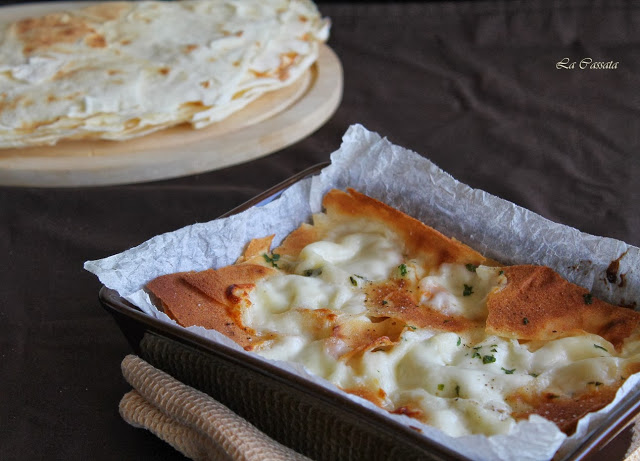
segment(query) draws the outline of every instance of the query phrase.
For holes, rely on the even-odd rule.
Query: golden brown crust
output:
[[[229,266],[216,270],[212,269],[200,272],[186,272],[170,274],[158,277],[147,284],[146,289],[167,315],[183,326],[200,326],[218,331],[236,342],[242,347],[250,347],[257,339],[254,331],[244,326],[241,319],[241,309],[246,301],[247,293],[257,281],[274,273],[273,269],[256,265],[245,264],[237,266]]]
[[[241,257],[236,262],[236,264],[245,263],[254,263],[265,262],[264,255],[269,253],[274,234],[266,237],[251,240],[247,245]]]
[[[511,414],[516,419],[526,419],[532,414],[537,414],[553,422],[564,432],[569,435],[575,432],[578,421],[587,414],[599,410],[613,400],[620,385],[606,386],[593,383],[588,391],[577,396],[572,397],[560,396],[547,392],[541,395],[533,395],[520,391],[513,394],[507,398],[511,406],[519,409]]]
[[[380,407],[384,408],[385,400],[387,396],[385,392],[382,388],[377,387],[376,389],[372,389],[365,385],[355,387],[357,386],[341,389],[346,392],[351,394],[356,395],[369,401]]]
[[[407,254],[424,257],[427,262],[437,266],[443,263],[482,264],[488,261],[484,256],[467,246],[455,240],[449,238],[432,228],[400,211],[350,188],[345,192],[335,189],[328,192],[325,196],[323,202],[327,214],[331,217],[336,214],[352,218],[364,218],[381,223],[396,232],[405,245]]]
[[[332,337],[338,339],[349,348],[349,352],[340,356],[340,359],[347,361],[354,357],[362,355],[367,351],[371,351],[385,346],[394,344],[399,341],[401,333],[404,331],[406,325],[404,321],[393,318],[381,318],[374,322],[370,322],[358,319],[341,323],[334,328],[332,333]]]
[[[504,288],[489,295],[487,303],[488,315],[486,326],[487,332],[505,337],[527,340],[549,340],[581,334],[585,332],[600,335],[619,349],[623,342],[640,324],[640,313],[606,303],[591,296],[588,291],[567,281],[550,268],[541,266],[521,265],[502,268],[508,281]]]
[[[234,287],[244,287],[253,286],[257,281],[275,273],[274,269],[259,265],[249,264],[236,265],[226,266],[216,270],[212,269],[199,272],[187,272],[183,273],[182,277],[188,284],[204,293],[206,295],[220,303],[229,306],[235,305],[239,303],[238,296],[234,294]]]
[[[478,328],[483,325],[483,321],[474,320],[461,316],[448,315],[431,308],[427,305],[419,304],[417,299],[418,287],[408,286],[408,282],[402,278],[394,281],[371,283],[365,287],[367,309],[370,315],[377,317],[389,317],[400,320],[405,324],[415,328],[432,328],[437,330],[460,333]]]
[[[43,17],[33,18],[26,18],[16,23],[13,30],[18,39],[24,44],[23,51],[25,54],[29,54],[40,51],[60,43],[68,44],[73,43],[87,36],[95,31],[87,22],[84,18],[74,17],[61,13],[55,13]]]
[[[211,299],[185,282],[179,274],[169,274],[155,279],[146,286],[156,304],[171,318],[184,327],[193,326],[199,326],[218,331],[236,342],[242,347],[246,347],[252,343],[253,331],[245,331],[235,323],[234,319],[228,314],[225,306]]]
[[[311,309],[294,309],[300,317],[301,327],[314,338],[319,339],[328,337],[333,330],[339,317],[335,311],[323,308],[310,310]]]
[[[283,241],[280,246],[273,250],[273,252],[282,256],[288,256],[292,258],[297,257],[302,249],[309,244],[317,240],[319,235],[316,227],[306,223],[303,223],[302,225],[288,235]]]

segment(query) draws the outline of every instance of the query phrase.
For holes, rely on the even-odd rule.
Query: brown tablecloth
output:
[[[197,222],[208,221],[302,169],[328,159],[347,127],[356,122],[424,155],[458,179],[588,233],[616,238],[638,246],[640,239],[640,3],[618,1],[512,2],[373,3],[320,3],[321,11],[333,21],[329,44],[343,61],[345,82],[343,103],[328,123],[305,140],[262,159],[217,171],[155,183],[93,188],[54,189],[0,188],[0,459],[182,459],[179,454],[149,433],[126,425],[118,414],[118,401],[129,388],[120,373],[120,362],[131,350],[113,321],[97,302],[99,281],[81,268],[84,261],[120,252],[157,234]],[[617,64],[615,69],[580,69],[580,62],[584,59]],[[621,458],[629,435],[623,435],[606,459]]]

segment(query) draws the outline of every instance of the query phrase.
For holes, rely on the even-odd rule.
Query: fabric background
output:
[[[182,459],[180,455],[151,434],[128,426],[118,415],[118,401],[129,388],[120,373],[120,362],[131,350],[114,322],[96,301],[100,282],[81,268],[84,261],[118,253],[157,234],[197,222],[208,221],[306,167],[328,159],[347,127],[356,122],[424,155],[459,180],[524,206],[550,219],[593,234],[618,238],[638,247],[640,239],[640,2],[611,1],[546,2],[318,3],[323,14],[334,23],[329,43],[344,64],[344,100],[329,122],[305,140],[269,156],[241,165],[179,179],[123,186],[66,189],[0,188],[0,444],[3,459]],[[566,57],[576,62],[588,56],[595,61],[618,61],[617,70],[556,69],[556,63]],[[610,449],[611,459],[623,457],[626,433]]]

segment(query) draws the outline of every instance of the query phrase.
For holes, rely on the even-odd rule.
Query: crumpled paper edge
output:
[[[317,176],[301,181],[285,191],[281,197],[263,207],[251,209],[229,218],[198,224],[157,236],[132,249],[104,259],[85,262],[85,268],[98,276],[101,282],[141,308],[150,315],[175,324],[170,318],[154,309],[141,289],[146,282],[165,273],[220,267],[233,263],[249,239],[275,233],[274,246],[313,213],[321,211],[321,200],[328,189],[353,187],[366,194],[384,201],[451,236],[468,244],[487,256],[507,264],[528,263],[550,265],[569,280],[591,290],[598,297],[617,304],[637,300],[640,283],[633,267],[640,259],[639,249],[613,239],[592,236],[550,221],[532,212],[479,190],[471,188],[457,181],[428,160],[411,151],[398,146],[359,125],[353,125],[345,134],[342,145],[331,157],[332,163]],[[637,376],[629,378],[610,406],[581,420],[575,435],[568,438],[551,423],[535,415],[528,420],[519,422],[510,434],[487,437],[478,435],[453,438],[430,426],[416,424],[416,420],[400,415],[391,415],[363,399],[338,391],[330,383],[306,373],[303,367],[281,362],[281,367],[302,375],[387,417],[421,427],[424,438],[436,441],[474,459],[550,459],[560,446],[559,454],[571,452],[585,435],[602,420],[606,412],[638,385]],[[612,260],[619,259],[627,284],[622,287],[606,282],[606,270]],[[222,335],[193,326],[195,332],[241,351],[237,345]],[[220,238],[231,243],[220,248]],[[511,238],[502,238],[506,228]]]

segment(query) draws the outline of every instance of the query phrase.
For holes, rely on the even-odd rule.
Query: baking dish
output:
[[[113,316],[136,353],[151,364],[185,383],[210,395],[278,441],[315,460],[372,460],[397,459],[460,460],[469,459],[440,444],[427,442],[413,429],[382,417],[351,401],[272,365],[209,340],[180,327],[171,325],[146,315],[112,290],[103,287],[100,292],[100,302]],[[590,432],[578,448],[558,459],[565,460],[580,460],[602,448],[631,422],[640,409],[640,392],[636,392],[612,411],[603,422]],[[298,174],[224,215],[229,216],[252,207],[262,206],[278,197],[286,189],[302,179],[318,172],[328,164],[320,164]]]

